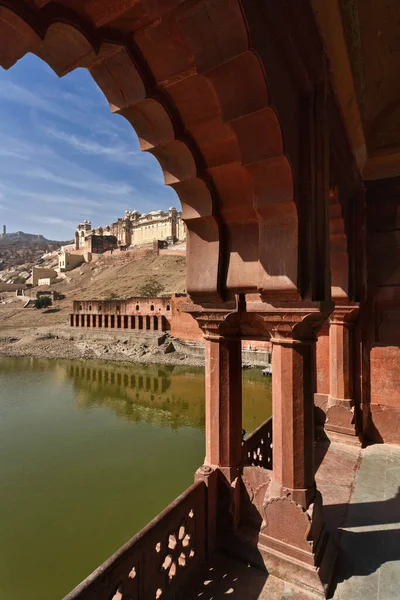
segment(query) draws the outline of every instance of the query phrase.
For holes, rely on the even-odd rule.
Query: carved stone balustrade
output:
[[[243,465],[256,467],[261,467],[265,469],[272,470],[273,466],[272,430],[272,417],[271,417],[263,423],[245,438],[243,444]]]
[[[203,568],[206,555],[207,534],[206,521],[207,487],[203,481],[197,481],[172,503],[142,530],[121,548],[68,595],[64,600],[172,600]]]

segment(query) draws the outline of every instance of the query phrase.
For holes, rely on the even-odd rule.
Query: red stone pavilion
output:
[[[324,524],[321,495],[315,485],[314,431],[350,441],[400,443],[400,242],[400,97],[398,24],[400,9],[398,1],[345,0],[0,0],[0,65],[9,68],[29,51],[44,59],[60,77],[78,67],[86,67],[108,99],[112,111],[123,115],[135,128],[143,151],[151,152],[161,164],[167,185],[173,186],[180,199],[187,230],[187,288],[190,299],[185,309],[197,318],[206,339],[206,457],[193,486],[70,595],[71,600],[117,600],[185,597],[185,588],[214,550],[227,551],[278,577],[324,596],[334,569],[336,549]],[[243,443],[241,421],[241,344],[242,340],[271,340],[273,347],[273,419]]]

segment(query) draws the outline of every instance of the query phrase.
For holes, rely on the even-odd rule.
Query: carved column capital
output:
[[[264,326],[268,331],[272,341],[275,343],[291,343],[311,341],[312,342],[316,340],[316,335],[333,308],[333,303],[296,303],[273,305],[264,305],[258,315],[262,321]]]
[[[191,314],[197,321],[203,333],[205,339],[216,339],[227,336],[232,337],[239,335],[240,331],[240,315],[235,301],[213,305],[199,305],[189,302],[181,305],[181,310]]]
[[[330,324],[349,326],[353,325],[357,319],[359,312],[359,304],[357,303],[347,304],[336,304],[333,311],[330,315],[329,320]]]
[[[239,326],[235,322],[231,323],[229,317],[234,317],[235,313],[226,311],[205,311],[195,315],[193,315],[196,319],[203,332],[204,339],[217,339],[223,337],[234,337],[238,335],[239,331]]]

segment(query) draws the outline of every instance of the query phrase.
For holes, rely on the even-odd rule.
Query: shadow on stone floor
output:
[[[201,577],[192,582],[189,589],[180,598],[180,600],[289,600],[320,600],[320,596],[304,590],[275,577],[260,569],[254,568],[224,554],[216,553],[206,565]]]
[[[325,437],[323,438],[317,438],[315,446],[315,472],[317,472],[321,465],[328,451],[331,444],[329,438]]]
[[[329,597],[334,599],[336,590],[340,584],[354,577],[366,577],[375,573],[386,563],[398,563],[399,565],[396,569],[398,580],[400,582],[400,487],[395,497],[382,501],[359,503],[351,504],[347,516],[345,528],[339,531],[340,554],[333,585]],[[327,506],[325,510],[341,512],[341,505]],[[364,528],[360,532],[357,528]],[[395,524],[399,527],[390,527]]]
[[[266,600],[272,596],[266,594],[265,589],[268,578],[268,573],[251,567],[243,563],[222,554],[216,553],[207,564],[200,578],[190,584],[190,590],[182,597],[186,600],[216,600],[224,598],[229,598],[237,600],[255,600],[259,599]]]
[[[332,522],[338,522],[344,508],[348,508],[345,527],[350,528],[381,525],[397,523],[400,524],[400,486],[395,497],[386,500],[380,501],[356,503],[348,505],[334,504],[324,506],[324,511]]]
[[[379,531],[357,532],[343,531],[341,537],[341,544],[342,550],[341,559],[338,566],[338,573],[336,579],[338,583],[353,576],[365,576],[373,573],[386,562],[393,561],[400,561],[400,528],[388,530]]]

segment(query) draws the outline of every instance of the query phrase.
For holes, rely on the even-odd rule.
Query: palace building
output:
[[[142,214],[136,210],[126,211],[124,217],[118,218],[117,222],[93,229],[91,222],[86,220],[78,225],[75,235],[75,250],[82,250],[94,253],[99,253],[114,248],[126,248],[133,246],[149,244],[158,239],[172,244],[178,241],[183,241],[186,237],[185,227],[182,217],[182,213],[177,211],[175,207],[171,207],[167,212],[160,210],[155,210]]]

